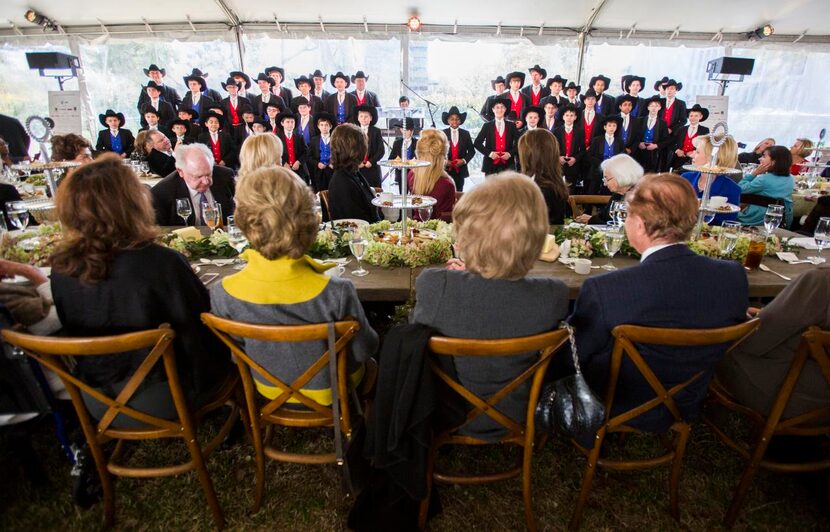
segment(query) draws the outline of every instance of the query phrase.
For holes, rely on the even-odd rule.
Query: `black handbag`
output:
[[[581,374],[573,331],[569,324],[563,322],[562,327],[568,330],[573,361],[575,369],[575,374],[558,380],[545,386],[540,395],[535,412],[536,429],[551,434],[558,433],[567,437],[576,438],[582,436],[593,436],[605,421],[605,409],[603,403],[598,400]]]

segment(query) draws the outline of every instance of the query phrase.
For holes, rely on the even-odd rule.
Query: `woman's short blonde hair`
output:
[[[719,148],[716,160],[716,165],[721,167],[734,168],[738,165],[738,149],[737,144],[732,136],[726,136],[723,143]],[[711,159],[712,147],[710,136],[698,136],[693,140],[693,144],[696,148],[700,147],[707,159]]]
[[[256,169],[239,181],[236,190],[236,201],[235,220],[246,236],[251,247],[270,261],[285,256],[295,259],[302,257],[315,239],[318,231],[318,220],[313,208],[313,199],[311,191],[298,175],[283,167]]]
[[[452,212],[457,245],[468,270],[480,274],[483,278],[520,279],[526,275],[539,257],[549,228],[546,204],[539,188],[530,178],[515,172],[505,172],[488,177],[485,182],[464,195]]]
[[[801,144],[796,154],[797,155],[803,158],[808,157],[813,151],[814,146],[812,140],[805,138],[799,138],[795,140]]]
[[[250,135],[242,144],[239,155],[240,167],[238,174],[240,178],[245,175],[261,168],[280,166],[283,149],[281,141],[274,134]]]

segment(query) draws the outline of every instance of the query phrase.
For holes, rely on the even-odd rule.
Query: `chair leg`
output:
[[[678,492],[679,494],[679,484],[682,471],[683,460],[688,441],[690,434],[690,426],[684,423],[679,430],[678,438],[674,448],[674,456],[670,481],[670,511],[675,520],[679,520],[680,518]]]
[[[576,530],[579,528],[587,501],[592,485],[593,479],[596,472],[597,464],[601,450],[605,435],[605,429],[601,427],[596,436],[594,446],[589,454],[588,459],[584,473],[580,491],[569,526],[569,530]]]
[[[264,443],[260,423],[254,408],[250,408],[249,415],[251,422],[250,431],[254,449],[255,465],[255,493],[253,505],[251,509],[251,513],[256,513],[260,510],[264,491],[265,460],[264,453]],[[266,439],[271,434],[270,427],[266,432]]]
[[[531,473],[533,449],[532,440],[527,442],[523,448],[523,469],[522,473],[524,505],[525,511],[526,522],[528,530],[532,532],[536,532],[537,528],[532,506],[532,496]]]
[[[212,482],[205,464],[200,445],[192,432],[185,427],[184,439],[192,458],[195,470],[197,474],[213,516],[217,529],[223,529],[225,525],[225,519]]]
[[[438,448],[432,444],[427,458],[426,477],[427,487],[426,496],[421,502],[419,510],[418,521],[418,526],[419,530],[425,530],[426,526],[432,494],[435,456]]]
[[[742,475],[739,483],[736,489],[729,508],[724,518],[724,526],[728,528],[733,527],[751,485],[755,474],[766,452],[771,436],[772,430],[766,430],[759,437],[758,442]]]
[[[107,468],[107,460],[99,444],[93,439],[88,439],[90,452],[91,452],[101,484],[104,507],[104,521],[103,528],[108,529],[113,527],[115,522],[115,508],[113,479]]]

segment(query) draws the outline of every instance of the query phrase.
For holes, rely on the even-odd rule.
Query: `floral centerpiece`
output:
[[[308,253],[312,258],[323,260],[347,257],[350,252],[348,242],[353,236],[353,232],[344,228],[336,227],[332,228],[330,224],[318,232],[315,240],[309,248]]]
[[[561,247],[565,241],[570,241],[570,247],[567,258],[584,258],[607,257],[608,255],[605,250],[604,245],[604,237],[603,233],[599,228],[586,225],[578,225],[557,226],[553,233],[557,244]],[[627,237],[624,237],[619,253],[621,255],[639,258],[640,254],[632,247],[628,241]]]
[[[9,232],[5,232],[0,243],[0,258],[20,263],[25,263],[37,266],[48,266],[50,257],[55,250],[62,237],[60,224],[43,224],[32,230],[13,234]]]
[[[431,264],[441,264],[452,258],[452,250],[453,238],[452,225],[440,220],[430,220],[426,222],[419,222],[412,220],[407,222],[407,229],[422,230],[426,229],[434,233],[434,238],[416,238],[403,244],[386,242],[376,237],[378,233],[385,231],[396,230],[400,231],[401,226],[400,222],[392,223],[386,220],[360,229],[361,236],[370,240],[363,259],[371,264],[383,267],[419,267]]]
[[[700,233],[700,237],[688,243],[690,249],[699,254],[710,257],[728,259],[743,262],[746,258],[748,252],[750,239],[746,234],[741,233],[738,238],[734,248],[728,255],[722,255],[720,251],[719,235],[722,231],[721,226],[712,226],[704,225]],[[789,250],[790,246],[778,236],[773,234],[768,237],[766,241],[766,255],[774,257],[777,252]]]
[[[196,260],[202,258],[214,258],[218,257],[225,258],[235,257],[239,254],[234,248],[230,246],[228,239],[228,234],[223,231],[217,231],[210,235],[196,239],[184,238],[174,233],[163,236],[161,240],[162,244],[175,250],[181,253],[190,260]]]

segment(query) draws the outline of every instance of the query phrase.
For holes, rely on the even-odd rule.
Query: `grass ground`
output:
[[[625,528],[639,530],[703,530],[718,529],[743,464],[701,424],[694,427],[681,484],[681,521],[676,523],[668,514],[667,469],[633,473],[598,473],[585,517],[583,530],[613,530]],[[341,497],[339,476],[334,466],[303,466],[268,462],[264,506],[255,516],[247,513],[253,496],[254,475],[251,446],[244,439],[230,449],[213,455],[208,464],[230,530],[344,530],[350,504]],[[36,427],[32,441],[45,465],[50,482],[37,488],[29,484],[0,436],[0,469],[3,473],[0,524],[2,530],[93,530],[100,527],[102,512],[101,504],[84,511],[71,504],[69,466],[58,445],[49,421]],[[211,517],[196,477],[192,474],[151,480],[120,479],[116,483],[116,528],[126,530],[202,530],[212,528]],[[736,528],[749,530],[829,530],[830,524],[824,498],[827,475],[787,476],[759,473]],[[524,526],[520,481],[516,479],[484,487],[441,487],[442,514],[430,522],[432,530],[521,530]],[[535,457],[533,471],[534,507],[541,530],[565,530],[581,479],[584,460],[564,440],[553,440]],[[158,463],[183,457],[183,447],[165,442],[136,444],[133,459]],[[504,453],[496,449],[479,449],[477,453],[453,452],[443,458],[452,466],[485,467],[504,460]],[[323,449],[330,440],[319,430],[300,436],[283,430],[276,435],[292,447]],[[626,452],[643,453],[651,443],[634,437],[626,443]]]

